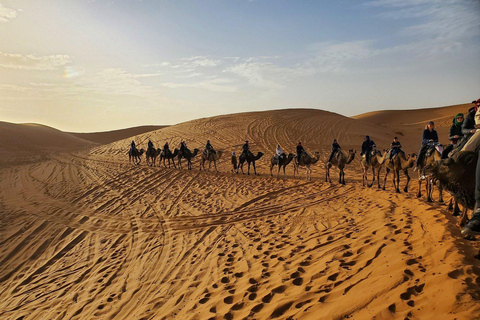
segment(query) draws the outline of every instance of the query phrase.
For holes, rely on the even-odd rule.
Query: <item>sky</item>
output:
[[[65,131],[84,132],[97,132],[143,125],[164,125],[223,114],[289,108],[316,108],[350,116],[376,110],[397,109],[412,109],[468,103],[480,97],[480,1],[476,0],[310,0],[170,0],[0,0],[0,121],[19,123],[42,123]]]

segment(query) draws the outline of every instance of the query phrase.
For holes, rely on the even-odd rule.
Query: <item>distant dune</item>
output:
[[[151,133],[138,135],[134,139],[140,148],[146,148],[147,138],[151,139],[157,147],[162,146],[167,140],[175,149],[183,139],[190,148],[203,148],[208,138],[216,149],[217,148],[239,151],[245,140],[249,140],[252,151],[273,152],[277,143],[281,144],[284,149],[289,152],[294,152],[298,141],[302,142],[306,149],[312,151],[329,148],[333,139],[337,138],[344,148],[359,148],[365,134],[371,134],[381,146],[389,143],[392,133],[388,128],[372,126],[369,122],[350,118],[335,113],[313,109],[286,109],[269,111],[241,113],[199,119],[171,126]],[[100,148],[121,153],[127,148],[132,139],[128,138]]]
[[[0,122],[0,166],[29,162],[33,162],[43,158],[49,154],[60,152],[78,150],[88,148],[96,145],[96,143],[82,139],[56,129],[47,126],[36,124],[16,124],[5,122]]]
[[[168,126],[139,126],[137,127],[102,132],[88,133],[80,133],[70,132],[69,134],[85,140],[100,144],[107,144],[130,137],[144,133],[152,131],[162,129]]]
[[[457,113],[462,113],[466,114],[473,104],[467,103],[465,104],[455,105],[443,107],[409,110],[392,110],[376,111],[358,115],[352,118],[371,123],[377,125],[388,128],[395,133],[397,132],[401,141],[406,141],[409,147],[414,145],[419,147],[422,133],[427,122],[431,120],[435,122],[436,128],[439,135],[440,142],[444,144],[448,144],[448,133],[454,117]]]

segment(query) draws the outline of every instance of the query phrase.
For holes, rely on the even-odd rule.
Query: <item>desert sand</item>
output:
[[[52,149],[48,159],[24,165],[11,165],[0,170],[0,319],[400,319],[477,319],[480,311],[480,260],[475,259],[480,247],[479,242],[462,239],[456,218],[440,203],[430,204],[416,197],[417,186],[414,180],[408,193],[394,193],[390,178],[386,190],[362,187],[359,155],[346,169],[346,185],[325,183],[324,163],[329,154],[331,140],[336,137],[343,148],[359,148],[365,134],[370,134],[380,148],[386,148],[397,131],[406,152],[417,152],[423,123],[422,110],[410,111],[408,117],[392,117],[389,111],[350,118],[324,111],[307,109],[293,109],[228,115],[195,120],[130,137],[109,144],[91,146],[87,149],[60,153]],[[145,157],[138,166],[128,163],[127,151],[132,138],[144,149],[149,138],[159,148],[168,140],[172,149],[185,139],[189,148],[203,148],[209,138],[214,147],[225,152],[218,165],[220,173],[199,170],[199,156],[194,158],[192,170],[145,166]],[[268,165],[276,144],[280,143],[287,152],[292,152],[300,139],[309,152],[320,151],[320,161],[313,166],[312,181],[293,178],[292,165],[287,166],[287,178],[270,178]],[[250,141],[252,151],[266,153],[257,163],[258,176],[231,173],[230,152],[235,149],[239,155],[244,140]],[[452,118],[461,105],[441,109],[436,117]],[[390,119],[385,125],[374,124],[380,119]],[[338,171],[333,168],[332,177],[338,177]]]

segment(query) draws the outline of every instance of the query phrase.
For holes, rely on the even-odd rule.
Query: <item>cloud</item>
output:
[[[443,40],[467,38],[480,35],[480,2],[473,0],[376,0],[365,3],[364,6],[369,7],[379,7],[388,10],[380,14],[381,17],[388,19],[408,19],[415,18],[419,20],[418,23],[405,28],[400,34],[407,36],[413,36],[432,37]]]
[[[53,55],[38,57],[34,55],[30,54],[27,55],[6,53],[0,52],[0,66],[6,68],[18,69],[23,70],[55,70],[60,68],[72,62],[72,58],[67,55]]]
[[[368,40],[356,41],[337,43],[328,42],[315,44],[310,46],[310,50],[313,54],[314,57],[309,59],[304,63],[303,68],[306,73],[331,72],[336,73],[346,71],[346,64],[356,60],[356,62],[374,57],[380,53],[379,51],[373,48],[374,41]]]
[[[234,80],[225,78],[215,78],[209,79],[203,81],[192,83],[176,83],[172,82],[162,83],[162,86],[170,88],[198,88],[216,92],[236,92],[237,88],[234,86],[228,84],[235,82]]]
[[[7,22],[16,18],[18,12],[12,9],[6,8],[1,4],[0,5],[0,22]]]
[[[224,69],[223,72],[233,73],[238,76],[242,77],[246,79],[250,85],[272,89],[278,89],[282,87],[276,80],[280,74],[282,68],[272,63],[268,62],[261,62],[250,59],[245,62],[238,64],[234,65]]]

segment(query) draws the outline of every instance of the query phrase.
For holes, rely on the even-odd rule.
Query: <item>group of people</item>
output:
[[[418,154],[414,170],[415,171],[423,161],[425,156],[429,149],[435,148],[442,154],[442,158],[452,157],[456,153],[460,151],[469,151],[478,152],[479,155],[476,170],[476,185],[475,190],[476,210],[468,223],[462,232],[469,234],[475,234],[480,235],[480,99],[472,101],[473,106],[469,109],[466,117],[461,113],[456,114],[452,121],[452,125],[449,131],[449,136],[450,144],[444,148],[439,143],[438,133],[435,129],[435,122],[429,121],[423,133],[422,138],[421,147]],[[361,147],[361,155],[365,157],[366,163],[369,164],[371,156],[375,150],[376,146],[375,142],[366,134]],[[395,137],[391,143],[388,158],[392,159],[395,155],[400,153],[402,147],[398,137]],[[331,153],[327,162],[331,162],[341,148],[337,140],[338,139],[334,139],[331,146]],[[275,152],[275,157],[279,164],[287,155],[278,143]],[[299,163],[302,156],[306,152],[301,142],[298,142],[296,149],[296,162]],[[216,153],[209,140],[207,140],[204,153],[208,156]],[[248,139],[242,146],[242,155],[248,156],[251,153]],[[183,153],[188,149],[184,140],[180,145],[180,152]],[[166,142],[162,151],[166,154],[170,153],[168,142]],[[131,150],[136,150],[135,142],[131,141]],[[149,149],[154,147],[152,142],[149,139],[148,146]],[[232,161],[236,156],[235,149],[232,153]]]

